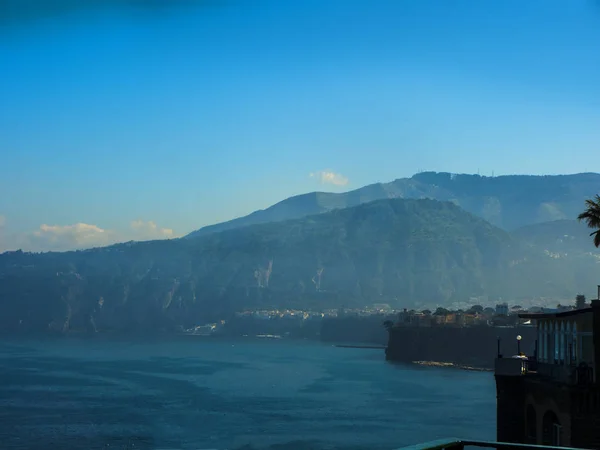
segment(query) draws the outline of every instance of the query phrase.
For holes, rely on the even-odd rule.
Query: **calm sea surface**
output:
[[[129,341],[105,339],[67,339],[27,341],[1,341],[0,346],[0,440],[2,448],[11,449],[278,449],[390,449],[423,441],[446,437],[495,439],[495,394],[493,374],[485,372],[468,372],[451,369],[424,368],[385,363],[383,350],[338,348],[316,342],[250,339],[234,341],[197,337],[183,337],[151,341]]]

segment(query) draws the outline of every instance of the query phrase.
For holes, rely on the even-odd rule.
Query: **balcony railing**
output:
[[[496,358],[495,363],[495,374],[503,376],[521,376],[529,374],[533,374],[562,383],[570,385],[588,385],[594,382],[594,372],[592,367],[585,363],[581,363],[580,366],[559,364],[554,364],[538,361],[534,358],[530,359],[512,358]]]
[[[534,450],[538,449],[551,450],[578,450],[573,448],[565,447],[549,446],[511,443],[488,441],[463,440],[452,438],[427,442],[405,447],[397,450],[445,450],[450,449],[457,450],[461,450],[467,447],[476,447],[511,450]]]
[[[495,361],[495,374],[505,376],[521,376],[527,374],[529,370],[529,361],[525,359],[517,358],[497,358]]]

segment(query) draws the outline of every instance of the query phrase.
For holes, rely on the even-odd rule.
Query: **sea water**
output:
[[[205,337],[182,336],[150,339],[80,338],[5,340],[0,342],[0,441],[5,449],[328,449],[390,449],[434,439],[452,437],[493,440],[495,436],[495,392],[493,374],[388,363],[382,350],[343,348],[311,341],[278,340],[250,338],[234,340]]]

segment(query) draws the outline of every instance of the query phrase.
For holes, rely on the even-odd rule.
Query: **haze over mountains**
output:
[[[482,177],[471,175],[421,173],[411,178],[366,187],[344,194],[313,193],[288,199],[243,218],[199,230],[184,239],[119,244],[108,247],[72,252],[36,254],[10,252],[0,255],[0,330],[140,330],[175,329],[222,318],[233,312],[251,308],[285,308],[320,309],[388,303],[394,306],[435,306],[457,301],[543,298],[561,300],[574,298],[576,293],[592,294],[598,278],[598,255],[589,238],[586,227],[572,220],[583,209],[585,200],[600,191],[600,175]]]
[[[350,207],[376,200],[388,198],[428,198],[445,201],[449,201],[503,229],[512,230],[526,225],[564,219],[574,219],[582,210],[585,199],[600,191],[600,174],[593,173],[547,176],[508,176],[488,177],[476,175],[423,172],[408,178],[403,178],[387,183],[372,184],[346,193],[334,193],[314,192],[288,198],[264,210],[257,211],[247,216],[202,228],[189,234],[188,238],[248,225],[293,219],[340,208]]]

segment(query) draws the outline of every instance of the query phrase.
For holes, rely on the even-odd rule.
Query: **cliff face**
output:
[[[109,330],[132,331],[171,330],[219,320],[236,311],[247,309],[322,309],[345,307],[361,307],[375,303],[387,303],[395,307],[430,306],[485,295],[516,299],[536,297],[569,298],[583,286],[593,286],[596,275],[593,255],[555,257],[517,239],[449,202],[395,199],[379,201],[296,220],[249,227],[212,234],[202,238],[120,244],[108,247],[75,252],[35,254],[13,252],[0,255],[0,331],[82,330],[97,331]]]
[[[517,354],[517,346],[516,335],[522,335],[521,351],[529,355],[533,354],[537,337],[537,330],[533,327],[502,328],[485,326],[464,328],[439,326],[437,327],[394,327],[389,330],[386,359],[401,362],[425,361],[448,362],[492,368],[497,354],[497,342],[500,337],[501,352],[505,358]]]

